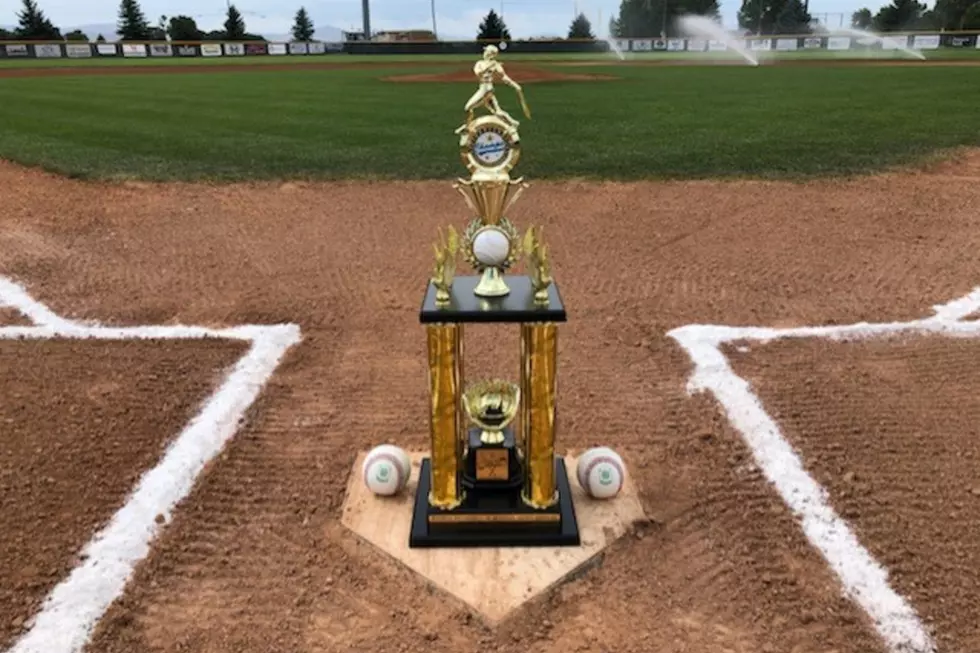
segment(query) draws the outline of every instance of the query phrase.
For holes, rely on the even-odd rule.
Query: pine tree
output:
[[[72,31],[65,34],[63,38],[67,41],[88,42],[89,40],[88,36],[80,30],[77,29]]]
[[[313,22],[303,6],[298,11],[295,17],[295,22],[292,28],[292,36],[295,41],[300,42],[306,42],[310,41],[314,38],[315,30]]]
[[[24,9],[18,13],[19,26],[16,32],[17,38],[25,40],[61,40],[62,36],[59,29],[54,26],[38,7],[36,0],[23,0]]]
[[[144,41],[149,40],[150,31],[148,22],[137,0],[121,0],[119,12],[118,16],[117,31],[122,41]]]
[[[511,39],[510,33],[501,17],[497,15],[495,11],[491,9],[489,13],[480,24],[477,40],[481,40],[506,41]]]
[[[869,8],[862,8],[852,14],[851,19],[851,27],[856,29],[867,30],[871,28],[873,23],[873,16]]]
[[[246,28],[244,19],[236,6],[232,4],[228,7],[227,18],[224,24],[225,31],[224,35],[225,39],[232,41],[243,41],[246,37]]]
[[[96,40],[97,43],[105,43],[106,41],[105,37],[100,33],[97,37]]]
[[[590,22],[584,13],[580,13],[570,25],[568,36],[569,39],[586,39],[591,40],[595,39]]]

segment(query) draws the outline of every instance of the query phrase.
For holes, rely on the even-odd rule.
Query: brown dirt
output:
[[[190,650],[245,653],[273,651],[524,651],[547,653],[570,650],[827,653],[876,653],[882,650],[861,613],[842,598],[835,580],[759,473],[747,465],[748,453],[709,399],[684,393],[690,363],[664,332],[688,323],[803,324],[920,317],[933,304],[968,293],[974,284],[980,186],[944,172],[896,173],[859,179],[810,182],[534,183],[512,212],[519,227],[532,218],[549,234],[555,273],[571,316],[561,335],[560,448],[608,444],[624,453],[654,524],[607,555],[604,564],[495,632],[487,629],[338,525],[346,477],[357,452],[386,441],[417,450],[426,447],[424,339],[417,315],[437,227],[466,221],[466,209],[448,181],[419,183],[85,184],[0,163],[0,190],[15,209],[0,216],[0,232],[31,247],[0,250],[0,273],[16,274],[56,310],[103,321],[221,323],[297,321],[306,333],[253,409],[247,427],[218,464],[209,469],[97,632],[89,653]],[[467,330],[467,374],[517,373],[517,331],[486,327]],[[964,154],[967,176],[980,153]]]
[[[8,307],[0,306],[0,327],[7,326],[29,326],[32,324],[24,316],[17,311]]]
[[[815,477],[829,491],[833,505],[853,526],[862,543],[890,570],[893,587],[909,599],[925,621],[935,629],[940,650],[954,652],[980,651],[980,544],[975,526],[980,522],[980,478],[976,472],[980,454],[980,373],[974,364],[980,354],[980,342],[937,337],[843,343],[821,341],[779,342],[736,355],[736,369],[752,382],[765,406],[780,422],[786,436],[801,453]]]
[[[199,402],[213,391],[217,373],[245,353],[241,343],[25,341],[0,340],[0,397],[0,423],[3,435],[0,441],[0,585],[0,648],[5,648],[35,612],[44,596],[76,564],[78,551],[118,509],[142,472],[153,465],[170,439],[177,435],[193,414]]]
[[[508,64],[508,73],[521,80],[521,84],[526,83],[561,81],[597,81],[616,80],[616,76],[595,74],[567,73],[559,72],[538,67],[518,64]],[[471,67],[464,67],[456,70],[441,73],[425,74],[414,74],[384,77],[382,81],[401,82],[459,82],[474,83],[475,77]]]

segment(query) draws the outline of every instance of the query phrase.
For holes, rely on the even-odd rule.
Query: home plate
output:
[[[500,622],[519,606],[556,586],[587,565],[605,549],[631,529],[634,523],[647,520],[628,472],[619,496],[609,500],[595,500],[588,497],[578,484],[575,472],[577,457],[575,451],[565,455],[581,541],[581,546],[473,548],[409,548],[409,536],[420,464],[427,452],[411,452],[412,476],[405,491],[393,497],[377,497],[364,486],[361,468],[366,452],[361,452],[354,464],[343,509],[342,523],[357,535],[421,575],[436,586],[460,599],[492,624]]]

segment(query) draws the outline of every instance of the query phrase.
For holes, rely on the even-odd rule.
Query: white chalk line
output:
[[[933,307],[934,316],[915,321],[874,324],[867,323],[839,326],[779,328],[690,325],[674,329],[667,334],[683,347],[695,365],[688,386],[689,392],[709,391],[718,399],[734,427],[740,432],[751,450],[756,464],[800,521],[810,543],[821,553],[841,582],[844,592],[868,614],[879,634],[893,653],[936,653],[932,638],[912,607],[888,584],[888,573],[860,543],[850,528],[829,505],[828,494],[805,470],[801,459],[764,408],[748,382],[735,373],[721,348],[724,344],[735,341],[767,342],[787,338],[824,338],[846,340],[893,336],[905,333],[932,334],[965,337],[980,337],[980,324],[959,321],[980,309],[980,287],[968,295],[943,305]]]
[[[244,415],[273,374],[287,351],[301,340],[300,328],[293,324],[240,326],[226,329],[179,326],[103,327],[62,318],[31,297],[22,286],[0,275],[0,305],[14,307],[37,326],[0,328],[0,339],[44,339],[63,338],[103,340],[224,338],[251,341],[250,350],[237,362],[216,392],[209,397],[199,412],[169,446],[156,466],[144,473],[124,505],[81,551],[82,563],[51,591],[25,633],[6,653],[79,653],[89,641],[93,629],[112,603],[122,594],[136,565],[146,556],[160,528],[155,519],[161,514],[167,523],[175,506],[189,494],[199,474],[233,437]]]

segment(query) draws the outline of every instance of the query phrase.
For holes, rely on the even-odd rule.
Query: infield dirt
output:
[[[424,339],[417,313],[431,265],[431,244],[439,227],[464,225],[469,213],[449,182],[412,183],[88,184],[0,163],[0,191],[7,200],[0,222],[0,273],[12,276],[59,314],[113,324],[183,323],[222,326],[246,323],[298,322],[304,333],[222,457],[206,471],[94,635],[90,653],[196,650],[223,653],[338,651],[666,652],[882,653],[884,649],[861,610],[842,596],[837,581],[751,460],[746,447],[710,398],[685,392],[691,363],[665,332],[690,323],[783,326],[911,319],[927,315],[932,305],[964,295],[977,285],[976,251],[980,242],[980,153],[974,151],[928,170],[814,182],[533,183],[511,212],[516,225],[543,224],[570,319],[560,335],[559,448],[613,445],[626,459],[652,522],[618,543],[601,564],[495,631],[343,529],[338,519],[348,472],[357,452],[383,442],[424,450],[427,441]],[[903,541],[862,504],[856,517],[885,561],[904,555],[898,587],[939,630],[951,623],[932,608],[937,596],[956,597],[975,548],[936,545],[932,562],[919,555],[936,529]],[[910,463],[898,489],[892,477],[873,475],[869,441],[861,467],[896,521],[918,528],[923,507],[890,500],[892,490],[918,491],[930,508],[968,516],[973,508],[947,506],[931,470]],[[468,331],[465,369],[472,374],[517,374],[518,334],[485,328]],[[870,405],[874,393],[917,393],[927,379],[910,373],[852,392]],[[825,432],[848,448],[874,436],[879,413],[855,408],[852,419],[860,433]],[[36,347],[17,351],[18,368],[56,369],[62,362]],[[41,420],[23,413],[16,439],[57,440]],[[791,366],[766,369],[764,384],[796,388],[801,371]],[[942,365],[928,381],[962,387],[961,369]],[[20,486],[40,482],[36,471],[17,465],[6,483]],[[214,369],[201,351],[170,350],[166,355]],[[126,431],[125,421],[108,414],[99,427],[104,434]],[[903,352],[938,351],[942,344],[910,341]],[[0,595],[29,598],[0,574]],[[153,367],[140,365],[133,386],[152,379]],[[936,439],[967,437],[934,425]],[[158,420],[167,405],[141,400]],[[905,581],[929,584],[931,595],[918,592]],[[822,350],[830,366],[846,353]],[[77,505],[80,513],[100,514],[94,503]],[[33,564],[27,555],[9,562],[17,569]],[[973,634],[949,628],[955,643]],[[948,617],[973,618],[971,606]],[[947,356],[968,355],[950,343]]]

